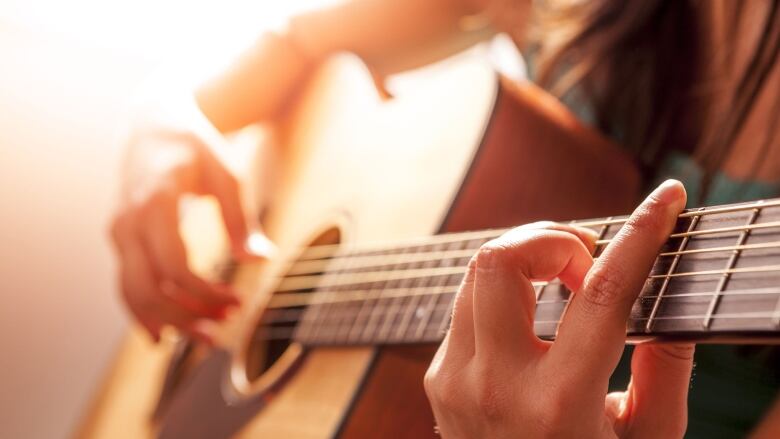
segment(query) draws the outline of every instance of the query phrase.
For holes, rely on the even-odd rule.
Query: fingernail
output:
[[[244,249],[247,254],[269,258],[276,253],[277,249],[275,244],[263,234],[255,232],[251,234],[245,242]]]
[[[685,199],[686,195],[684,187],[678,180],[668,179],[660,185],[652,192],[651,196],[662,203],[667,204],[671,204]]]
[[[583,228],[585,227],[581,228],[582,232],[590,236],[593,240],[597,240],[599,236],[599,234],[597,231],[587,228]]]

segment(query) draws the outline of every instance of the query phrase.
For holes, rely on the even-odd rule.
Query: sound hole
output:
[[[276,291],[258,320],[247,348],[246,355],[246,376],[249,381],[255,381],[268,371],[283,355],[288,349],[292,341],[292,336],[298,321],[306,307],[302,304],[297,304],[295,295],[299,293],[302,297],[313,292],[313,288],[303,288],[292,291]],[[311,256],[307,256],[306,249],[298,259],[289,266],[288,271],[282,278],[287,279],[314,276],[323,274],[322,270],[315,268],[310,269],[305,267],[320,266],[325,264],[311,264]],[[341,232],[336,228],[330,228],[308,244],[307,249],[317,246],[340,244]],[[326,261],[318,258],[317,261]]]

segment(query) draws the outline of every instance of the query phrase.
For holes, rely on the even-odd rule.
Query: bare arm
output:
[[[221,132],[228,132],[258,121],[271,118],[278,113],[312,66],[336,52],[347,51],[357,54],[378,73],[386,74],[428,63],[464,49],[489,35],[491,31],[486,27],[471,29],[463,26],[463,18],[479,12],[478,7],[471,4],[471,0],[358,0],[292,18],[286,32],[264,35],[227,70],[203,85],[196,92],[196,99],[203,113]]]
[[[279,112],[314,65],[334,52],[350,51],[360,55],[378,74],[388,73],[432,61],[467,47],[480,39],[489,30],[471,31],[462,29],[461,18],[477,10],[464,4],[467,0],[357,0],[353,2],[295,17],[285,32],[263,36],[228,69],[198,89],[193,103],[190,95],[183,96],[188,116],[180,127],[156,120],[138,126],[129,139],[133,159],[127,162],[128,174],[140,177],[125,181],[126,193],[113,223],[112,233],[120,261],[120,291],[128,308],[154,339],[159,339],[162,327],[171,325],[192,336],[205,341],[213,341],[213,321],[224,319],[229,307],[239,304],[239,296],[228,287],[210,284],[193,273],[188,265],[183,241],[178,232],[178,203],[184,194],[214,195],[219,203],[234,255],[240,258],[252,258],[252,238],[260,235],[257,225],[242,212],[239,182],[220,162],[212,151],[223,142],[211,126],[224,133],[272,117]]]

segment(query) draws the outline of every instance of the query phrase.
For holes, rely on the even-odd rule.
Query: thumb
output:
[[[630,417],[629,427],[640,437],[651,434],[657,437],[683,437],[687,424],[687,399],[693,365],[694,344],[644,344],[636,347],[632,357],[631,369],[632,375],[626,409],[623,414]]]

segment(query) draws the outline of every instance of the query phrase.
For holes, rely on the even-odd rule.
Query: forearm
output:
[[[355,53],[380,74],[396,72],[427,63],[464,49],[490,34],[488,28],[468,29],[462,26],[463,17],[476,12],[460,0],[360,0],[298,16],[291,20],[286,31],[278,34],[266,34],[228,69],[196,90],[196,99],[203,112],[221,132],[232,131],[251,123],[272,118],[278,113],[315,65],[335,52],[347,51]]]
[[[306,73],[317,60],[312,54],[305,54],[287,34],[266,33],[254,45],[246,51],[226,70],[200,86],[195,92],[195,98],[202,112],[218,130],[224,133],[238,129],[255,122],[272,118],[282,107],[296,88],[305,78]]]

